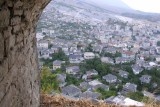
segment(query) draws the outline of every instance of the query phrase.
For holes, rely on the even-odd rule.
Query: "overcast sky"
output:
[[[160,0],[121,0],[124,2],[132,8],[136,10],[140,10],[146,12],[151,12],[160,13]]]

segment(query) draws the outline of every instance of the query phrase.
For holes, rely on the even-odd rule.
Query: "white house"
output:
[[[89,85],[94,86],[102,84],[102,83],[97,80],[92,80],[94,81],[90,81],[89,84]]]
[[[128,106],[133,106],[144,107],[146,105],[144,103],[136,101],[132,99],[128,98],[127,98],[123,101],[126,102],[121,105]]]
[[[98,72],[97,71],[93,69],[94,70],[87,71],[86,74],[85,73],[82,77],[82,79],[88,80],[87,79],[93,78],[91,77],[98,75]]]
[[[50,57],[50,51],[48,49],[46,50],[41,51],[41,58],[48,59],[52,59],[52,57]]]
[[[38,41],[40,40],[43,39],[44,35],[43,37],[42,33],[36,33],[37,42]]]
[[[39,42],[38,40],[37,47],[40,49],[48,49],[48,41],[44,40],[40,40]]]
[[[75,55],[73,54],[69,56],[69,62],[72,63],[79,63],[83,61],[83,57],[80,55]]]
[[[62,50],[65,52],[68,52],[69,50],[68,46],[62,46]]]
[[[84,59],[94,59],[95,58],[95,54],[92,52],[85,52],[84,55]]]
[[[123,85],[123,90],[125,93],[132,92],[136,92],[137,90],[137,85],[133,83],[125,83],[127,84]]]
[[[135,53],[134,53],[130,51],[125,51],[123,52],[122,53],[122,57],[129,58],[134,58],[135,57]]]
[[[105,63],[114,64],[114,60],[109,57],[102,57],[101,60],[104,64]]]
[[[80,68],[79,70],[79,66],[74,66],[70,67],[67,67],[66,69],[66,73],[76,75],[78,72],[79,74]]]
[[[159,62],[160,62],[160,56],[158,57],[156,57],[156,61]]]
[[[160,53],[160,47],[156,47],[156,51],[159,55]]]
[[[115,83],[117,80],[117,76],[111,74],[107,74],[109,75],[106,75],[102,77],[106,82],[111,83]]]
[[[55,70],[61,68],[62,61],[56,60],[54,61],[53,62],[53,70]]]
[[[134,74],[136,75],[142,72],[143,71],[143,67],[142,69],[139,65],[133,65],[132,68]]]
[[[122,106],[126,107],[130,106],[143,107],[145,106],[145,104],[141,102],[136,101],[134,100],[121,95],[117,95],[119,96],[113,97],[113,96],[105,100],[107,101],[105,102],[109,101],[107,102],[111,102],[118,106]]]

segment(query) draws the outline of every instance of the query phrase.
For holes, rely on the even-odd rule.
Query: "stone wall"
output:
[[[40,84],[39,77],[39,73],[37,63],[38,61],[37,57],[35,31],[36,24],[43,9],[49,2],[49,0],[0,0],[0,107],[35,107],[39,106],[39,88]]]

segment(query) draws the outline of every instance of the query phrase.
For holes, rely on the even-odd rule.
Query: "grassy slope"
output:
[[[40,107],[122,107],[120,106],[111,105],[104,103],[92,103],[88,100],[76,100],[68,99],[58,95],[56,96],[41,95],[41,103]],[[144,106],[146,107],[160,107],[160,105],[148,104],[146,105]],[[132,107],[134,107],[133,105]]]

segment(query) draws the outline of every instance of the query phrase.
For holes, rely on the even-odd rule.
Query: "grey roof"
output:
[[[74,85],[70,85],[68,86],[67,86],[63,88],[62,89],[62,94],[63,94],[74,97],[79,96],[79,95],[81,92],[81,90],[77,87]]]
[[[65,69],[71,69],[76,72],[79,72],[80,70],[79,66],[71,66],[73,67],[68,67]]]
[[[105,90],[109,90],[109,86],[104,84],[99,84],[93,87],[95,89],[101,88]]]
[[[141,66],[146,62],[143,60],[136,60],[136,65],[137,63],[140,67]]]
[[[102,57],[101,60],[102,62],[107,63],[114,63],[114,60],[112,58],[108,57]]]
[[[97,46],[93,46],[93,50],[97,52],[103,51],[102,50],[103,46],[99,45],[95,45]]]
[[[117,77],[115,75],[109,74],[104,76],[103,75],[103,79],[105,79],[107,81],[117,80]]]
[[[37,42],[39,43],[49,43],[47,42],[49,41],[45,40],[42,39]]]
[[[134,92],[136,91],[137,87],[137,85],[132,83],[127,83],[123,86],[123,90]]]
[[[80,96],[82,98],[86,98],[89,99],[87,98],[96,99],[101,96],[101,94],[96,92],[86,91],[87,92],[83,92]]]
[[[112,96],[108,98],[103,101],[106,102],[108,104],[113,104],[114,102],[113,103],[114,96]]]
[[[80,87],[83,89],[87,89],[91,88],[91,87],[88,82],[82,82],[81,84],[80,82]]]
[[[139,65],[136,64],[132,66],[133,71],[136,72],[142,72],[143,71],[143,67],[142,69]]]
[[[70,48],[66,45],[63,45],[62,48]]]
[[[107,47],[109,48],[104,48],[104,51],[107,52],[112,53],[116,53],[117,49],[113,47]]]
[[[156,101],[158,101],[159,103],[160,99],[160,95],[159,95],[157,96],[156,97]]]
[[[110,103],[115,103],[113,104],[122,103],[122,104],[126,102],[123,101],[127,98],[125,96],[119,95],[117,96],[112,96],[106,99],[105,102]]]
[[[87,71],[86,74],[96,73],[95,74],[97,73],[98,75],[98,71],[97,71],[94,69]]]
[[[61,82],[65,82],[66,78],[66,74],[58,74],[57,76],[57,80],[59,80]]]
[[[119,75],[122,77],[126,77],[127,78],[129,74],[128,72],[121,70],[119,70]]]
[[[151,79],[151,76],[147,75],[142,75],[140,78],[141,82],[146,83],[150,83]]]
[[[44,50],[42,50],[41,53],[42,55],[46,54],[50,54],[50,50],[48,49]]]
[[[75,55],[73,54],[68,57],[71,59],[79,59],[83,56],[79,55]]]
[[[116,62],[129,62],[133,60],[134,59],[122,57],[117,57],[116,60]]]
[[[51,48],[52,49],[56,49],[54,48],[58,49],[61,47],[57,45],[53,45]]]
[[[58,60],[54,60],[56,61],[53,61],[53,65],[56,66],[61,66],[62,62],[63,61]]]
[[[78,57],[82,57],[83,53],[82,52],[77,50],[78,51],[74,52],[74,55],[77,55]]]

